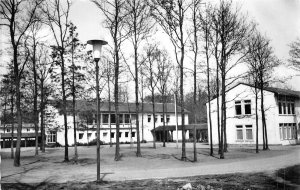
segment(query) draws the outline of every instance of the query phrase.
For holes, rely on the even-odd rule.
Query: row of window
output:
[[[170,122],[170,115],[166,115],[165,118],[166,119],[165,122],[168,123]],[[152,119],[152,115],[149,114],[148,117],[147,121],[149,122],[147,123],[150,123]],[[160,122],[162,123],[164,120],[164,116],[162,115],[160,115]],[[158,115],[155,115],[155,122],[159,121],[158,120]]]
[[[119,114],[119,123],[122,124],[130,124],[131,122],[132,121],[136,119],[136,115],[134,114]],[[109,123],[109,117],[110,119],[110,123],[115,124],[116,122],[116,115],[114,114],[104,114],[100,115],[100,122],[102,119],[102,123],[107,124]],[[88,117],[87,120],[88,125],[92,125],[94,123],[92,122],[97,122],[96,118],[96,114],[95,117]]]
[[[109,137],[108,136],[108,132],[104,132],[103,134],[103,138]],[[79,133],[79,139],[83,139],[84,133]],[[111,132],[111,138],[115,138],[115,132]],[[124,132],[125,135],[124,137],[129,137],[129,132]],[[123,133],[123,132],[119,132],[119,138],[121,138]],[[86,137],[90,138],[92,134],[93,133],[88,133],[88,136]],[[131,135],[133,137],[135,137],[135,132],[132,132]],[[95,133],[96,138],[97,137],[97,133]]]
[[[253,136],[252,125],[237,125],[236,128],[236,139],[239,140],[253,140]]]
[[[251,100],[245,100],[241,101],[235,101],[235,113],[237,116],[242,115],[250,115],[251,113]]]
[[[278,99],[278,104],[279,114],[288,115],[293,114],[291,115],[295,114],[295,102],[294,98],[286,96],[279,96]]]
[[[283,140],[287,140],[296,139],[297,137],[297,132],[296,123],[280,123],[279,126],[280,139]]]
[[[11,130],[12,129],[8,128],[7,127],[6,132],[11,132]],[[27,128],[26,131],[29,132],[30,132],[30,128]],[[15,130],[16,130],[16,129],[15,128]]]

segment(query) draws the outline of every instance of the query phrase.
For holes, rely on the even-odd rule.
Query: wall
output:
[[[229,91],[226,96],[227,106],[226,104],[227,112],[227,144],[256,144],[256,131],[255,108],[255,97],[254,88],[250,87],[246,85],[240,84],[234,88]],[[280,140],[279,131],[279,127],[278,123],[279,119],[283,120],[278,117],[278,109],[276,99],[274,93],[266,91],[264,91],[264,107],[265,107],[268,141],[269,144],[283,144]],[[236,116],[235,111],[235,100],[251,100],[251,115]],[[237,140],[236,125],[252,125],[252,130],[253,140]],[[211,103],[212,111],[212,134],[213,144],[218,144],[217,121],[217,110],[216,112],[217,105],[217,99],[213,99]],[[258,143],[262,144],[263,141],[262,136],[262,123],[261,118],[260,99],[260,95],[259,93],[258,106]],[[208,121],[208,133],[210,133],[210,127]],[[243,128],[244,132],[244,138],[245,136],[245,128]],[[207,114],[208,112],[208,103],[207,105]],[[220,107],[221,105],[221,97],[220,99]],[[221,119],[221,112],[220,117]],[[210,135],[207,136],[210,137]]]

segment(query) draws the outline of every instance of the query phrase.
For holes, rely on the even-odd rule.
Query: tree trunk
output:
[[[41,109],[41,117],[40,115],[41,119],[41,149],[44,154],[45,150],[45,133],[44,118],[44,111],[45,107],[44,102],[44,81],[42,78],[41,83],[41,107],[40,105]]]
[[[33,57],[32,59],[33,65],[34,83],[34,117],[35,135],[35,155],[38,155],[38,118],[37,101],[38,91],[37,84],[38,86],[37,81],[36,64],[36,44],[34,39],[33,50]]]
[[[14,97],[12,92],[11,97],[11,110],[12,120],[12,124],[11,139],[11,157],[13,160],[14,156],[14,125],[15,121],[14,116]],[[11,89],[13,89],[13,85],[11,83]],[[13,90],[12,91],[13,93]]]
[[[77,163],[78,159],[77,145],[76,124],[76,106],[75,83],[75,73],[74,56],[74,39],[72,35],[72,88],[73,102],[72,100],[73,108],[73,120],[74,136],[74,162]],[[72,33],[73,35],[73,32]]]
[[[22,128],[22,124],[21,105],[21,101],[20,82],[19,70],[18,66],[19,66],[17,61],[18,58],[17,51],[18,53],[17,46],[13,46],[14,62],[14,71],[15,83],[16,99],[17,117],[17,125],[18,123],[17,132],[17,141],[15,154],[14,161],[14,166],[19,167],[20,165],[20,160],[21,144]],[[14,37],[15,36],[11,37],[14,38]]]
[[[260,87],[261,95],[261,108],[262,120],[262,124],[264,132],[265,145],[264,150],[269,150],[268,142],[267,133],[266,119],[265,117],[264,102],[263,87],[263,83],[262,79],[263,80],[261,76],[261,89]]]
[[[60,51],[61,63],[62,61],[61,69],[62,85],[62,89],[63,107],[63,115],[64,119],[65,137],[65,149],[64,158],[64,162],[68,162],[69,161],[68,152],[68,133],[67,116],[67,112],[66,108],[67,106],[65,90],[65,69],[64,60],[64,56],[62,51]],[[64,49],[64,47],[61,48]],[[63,42],[62,43],[63,45]]]
[[[257,82],[255,82],[255,101],[256,109],[255,107],[256,121],[256,153],[259,153],[258,140],[258,95],[257,86]]]
[[[139,123],[139,99],[138,95],[139,91],[138,82],[138,62],[137,57],[138,59],[138,54],[137,49],[138,51],[137,42],[137,37],[135,32],[135,43],[134,48],[135,70],[135,88],[136,110],[136,124],[137,142],[137,150],[136,155],[137,157],[141,157],[142,156],[141,153],[140,140]],[[136,23],[134,23],[134,24],[136,28]]]
[[[163,100],[163,147],[166,147],[166,143],[165,145],[166,141],[166,137],[165,124],[165,100],[164,93],[162,94],[163,98],[162,96]]]

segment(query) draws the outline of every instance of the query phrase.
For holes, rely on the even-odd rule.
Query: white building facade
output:
[[[165,115],[163,118],[162,107],[162,103],[155,103],[155,118],[153,118],[152,105],[151,103],[144,103],[144,112],[138,114],[139,120],[140,141],[144,140],[148,142],[153,140],[153,135],[152,131],[154,121],[156,127],[163,125],[163,119],[165,119],[165,125],[176,125],[175,107],[174,104],[168,103],[165,106]],[[79,101],[76,106],[78,111],[76,124],[77,128],[76,135],[76,139],[78,143],[88,143],[96,139],[97,135],[96,115],[96,103],[83,101]],[[120,103],[119,108],[120,112],[119,119],[120,126],[119,141],[122,143],[137,142],[135,103]],[[113,102],[111,105],[111,112],[108,111],[108,101],[101,104],[100,111],[101,114],[100,119],[100,140],[105,143],[109,143],[111,137],[112,143],[116,142],[116,120]],[[65,135],[63,115],[59,115],[57,118],[58,127],[53,130],[47,130],[46,135],[47,137],[46,142],[47,144],[58,143],[63,146],[65,145]],[[73,118],[70,112],[67,117],[68,125],[68,145],[74,145],[74,137]],[[188,124],[188,113],[186,110],[185,115],[185,124]],[[181,125],[181,114],[178,113],[178,125]],[[182,132],[178,130],[178,139],[182,140]],[[177,133],[168,134],[173,136],[171,139],[177,139]],[[85,117],[82,113],[87,110]],[[190,135],[187,130],[186,138]],[[140,103],[140,112],[142,112],[141,105]],[[179,106],[176,110],[180,110]],[[156,134],[157,137],[160,134]]]
[[[300,92],[296,91],[280,89],[278,88],[266,87],[263,92],[264,100],[264,105],[267,130],[268,144],[273,145],[279,145],[298,144],[300,139],[299,135],[300,123]],[[255,102],[255,88],[250,85],[242,83],[241,82],[227,91],[226,96],[226,111],[227,116],[226,123],[227,144],[256,144],[256,131]],[[214,145],[218,144],[217,98],[211,100],[211,109],[212,131],[210,131],[209,120],[208,123],[208,137],[210,137],[210,133],[212,133],[212,141]],[[258,143],[262,145],[263,139],[261,112],[261,107],[260,103],[261,99],[261,95],[259,92],[258,97]],[[221,107],[221,96],[219,99],[219,104]],[[207,104],[207,114],[208,112],[208,102]],[[221,119],[221,110],[220,112],[220,121]]]

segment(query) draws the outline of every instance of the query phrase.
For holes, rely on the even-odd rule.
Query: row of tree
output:
[[[272,78],[271,73],[273,68],[280,63],[274,55],[269,39],[260,33],[255,23],[242,14],[239,8],[230,1],[221,1],[214,5],[195,0],[162,1],[158,0],[145,1],[139,0],[130,0],[98,1],[92,1],[99,9],[101,15],[105,17],[104,24],[111,36],[111,43],[109,48],[104,49],[102,62],[103,66],[99,75],[103,88],[100,89],[100,94],[106,90],[108,97],[108,102],[114,101],[116,120],[116,143],[115,160],[119,160],[120,156],[119,135],[119,103],[122,99],[120,86],[133,80],[135,93],[136,115],[141,112],[139,104],[144,101],[144,93],[147,87],[153,107],[153,118],[155,118],[155,97],[159,92],[164,106],[170,93],[175,95],[175,100],[179,102],[182,122],[182,160],[186,160],[185,137],[185,125],[184,108],[191,106],[195,124],[205,119],[203,109],[198,110],[203,104],[203,95],[207,96],[207,100],[217,97],[218,137],[220,158],[225,158],[224,154],[227,150],[226,119],[227,104],[226,91],[235,81],[248,79],[255,86],[256,104],[256,132],[258,132],[258,98]],[[49,1],[37,0],[7,0],[1,1],[0,10],[3,22],[0,27],[6,27],[10,45],[6,53],[11,56],[11,65],[5,81],[6,91],[1,95],[9,105],[12,115],[16,107],[17,137],[17,143],[14,161],[15,166],[20,166],[20,153],[22,122],[22,115],[27,105],[32,105],[36,137],[36,156],[38,152],[38,113],[41,113],[42,152],[45,150],[44,110],[49,96],[62,100],[62,113],[64,117],[65,143],[65,151],[64,160],[69,162],[68,148],[67,99],[72,98],[73,104],[72,108],[74,128],[74,135],[76,135],[76,100],[88,97],[94,99],[90,92],[95,92],[95,71],[91,56],[85,52],[85,43],[80,43],[77,38],[76,27],[71,22],[69,16],[72,2],[56,0]],[[168,36],[173,48],[172,54],[153,41],[158,30]],[[193,79],[193,86],[192,101],[185,105],[185,78],[190,74]],[[263,100],[261,95],[261,108],[264,149],[268,149],[268,143]],[[291,62],[299,68],[299,41],[291,45]],[[137,148],[136,155],[141,157],[139,119],[137,116],[136,120],[137,140]],[[248,72],[235,75],[234,68],[245,63],[249,68]],[[32,104],[26,104],[26,88],[31,85]],[[52,38],[50,48],[45,38],[45,33]],[[86,63],[86,68],[83,72],[76,63]],[[210,154],[214,155],[211,135],[210,137]],[[201,86],[206,86],[207,93],[201,92]],[[208,120],[211,128],[211,117],[209,113]],[[210,100],[207,106],[211,114]],[[256,148],[258,153],[258,136],[256,142]],[[75,150],[75,162],[78,156]],[[156,147],[154,135],[153,146]],[[113,88],[113,97],[110,96]],[[129,44],[132,49],[128,51]],[[204,80],[198,80],[201,76]],[[196,153],[194,159],[197,160]],[[153,128],[155,130],[155,121]]]

